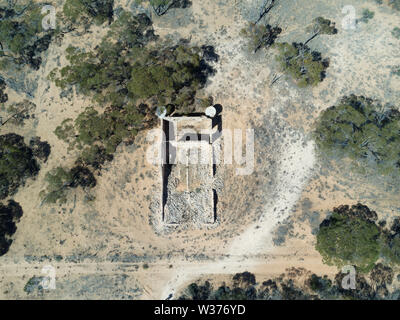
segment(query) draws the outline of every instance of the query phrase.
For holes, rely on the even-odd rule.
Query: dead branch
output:
[[[262,18],[269,13],[269,12],[275,5],[275,1],[277,0],[267,0],[267,1],[264,5],[261,12],[259,17],[257,21],[254,23],[256,24],[261,21]]]

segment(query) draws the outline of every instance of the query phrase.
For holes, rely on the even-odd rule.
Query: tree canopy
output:
[[[282,30],[279,26],[273,27],[269,24],[265,25],[260,25],[252,23],[249,23],[248,27],[241,30],[241,35],[249,39],[250,49],[255,52],[262,48],[267,48],[273,45],[275,41],[278,36],[282,31]]]
[[[114,0],[66,0],[63,7],[64,22],[72,28],[76,28],[76,25],[83,24],[90,25],[93,21],[97,24],[102,24],[107,21],[111,24],[113,17],[113,10]]]
[[[333,106],[323,111],[319,117],[314,135],[318,150],[321,155],[326,155],[331,158],[350,158],[354,164],[363,169],[372,168],[382,174],[398,174],[400,166],[400,114],[396,109],[389,107],[384,107],[374,102],[370,99],[360,96],[350,95],[352,96],[342,98],[340,102],[337,106]]]
[[[329,35],[337,34],[338,31],[335,26],[335,23],[323,17],[318,17],[313,20],[311,25],[307,27],[307,31],[311,32],[314,34],[318,34],[318,35],[322,34]]]
[[[278,49],[278,53],[276,59],[282,72],[286,73],[292,77],[299,87],[315,86],[325,78],[327,69],[329,65],[329,59],[323,59],[320,53],[316,51],[312,51],[307,45],[300,43],[275,43],[274,46]]]
[[[167,13],[169,9],[176,7],[183,8],[189,7],[188,6],[192,3],[188,0],[135,0],[137,4],[143,3],[144,2],[148,2],[158,16],[161,16]]]
[[[73,47],[67,48],[67,60],[71,63],[60,70],[53,70],[49,76],[61,88],[71,85],[76,86],[82,94],[93,96],[94,102],[109,105],[120,107],[128,103],[144,102],[153,106],[157,105],[174,104],[177,109],[184,109],[193,104],[196,91],[204,86],[208,75],[214,72],[201,57],[202,48],[190,47],[183,42],[173,47],[156,46],[155,41],[158,37],[154,35],[151,22],[147,16],[143,15],[134,16],[124,11],[118,19],[110,25],[110,30],[99,46],[93,52],[85,52]]]
[[[56,128],[55,133],[58,137],[68,143],[70,148],[76,148],[81,150],[75,165],[83,166],[93,172],[101,168],[104,162],[112,160],[117,147],[121,143],[132,144],[138,131],[151,127],[156,121],[155,110],[157,106],[170,106],[166,109],[185,114],[190,113],[204,105],[203,100],[207,101],[208,107],[210,98],[196,99],[196,93],[206,85],[207,77],[215,71],[205,61],[218,58],[209,46],[192,47],[184,40],[174,45],[155,42],[159,39],[154,33],[151,21],[145,14],[135,16],[123,10],[117,19],[110,25],[109,30],[99,45],[89,52],[73,47],[67,48],[68,65],[60,69],[55,69],[49,74],[49,78],[62,89],[74,86],[78,92],[92,98],[94,106],[86,108],[76,119],[66,119]]]
[[[10,61],[18,65],[22,65],[26,64],[36,70],[40,68],[41,60],[40,53],[48,49],[48,48],[55,30],[43,30],[42,25],[42,20],[45,15],[41,13],[42,6],[31,2],[25,7],[15,6],[9,7],[0,7],[0,69],[5,67]]]
[[[15,193],[18,188],[27,178],[35,176],[39,170],[39,165],[34,157],[32,149],[24,143],[24,137],[11,133],[11,134],[0,135],[0,199],[5,199],[6,197]]]
[[[0,256],[8,252],[9,248],[12,243],[12,236],[15,232],[17,228],[16,229],[16,224],[22,216],[23,212],[21,206],[16,202],[12,200],[9,200],[7,205],[0,203]]]
[[[334,209],[330,217],[326,219],[321,223],[317,236],[316,248],[322,256],[325,263],[341,267],[345,265],[354,265],[363,271],[368,271],[373,267],[380,254],[380,228],[375,224],[376,214],[364,205],[359,204],[351,206],[341,206]]]

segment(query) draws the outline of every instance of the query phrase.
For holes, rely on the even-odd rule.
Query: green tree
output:
[[[374,12],[373,12],[368,9],[364,9],[362,13],[362,17],[358,20],[365,23],[368,23],[370,19],[371,20],[374,16]]]
[[[305,42],[305,44],[306,44],[317,36],[323,34],[328,35],[332,35],[337,34],[338,31],[335,26],[335,23],[323,17],[318,17],[313,20],[311,25],[307,27],[307,31],[313,33],[313,34],[310,39]]]
[[[0,203],[0,256],[8,252],[9,248],[12,243],[12,236],[15,232],[17,228],[16,229],[16,224],[22,216],[23,212],[21,206],[16,202],[12,200],[9,200],[7,205]]]
[[[78,148],[81,152],[75,164],[82,166],[94,172],[102,168],[103,162],[113,160],[113,154],[120,143],[131,144],[139,131],[153,126],[156,120],[155,110],[157,106],[163,105],[176,112],[184,114],[192,112],[199,106],[204,104],[204,99],[195,100],[197,91],[203,88],[209,75],[215,71],[201,58],[206,49],[209,57],[213,51],[209,46],[197,47],[190,47],[186,41],[180,41],[176,46],[154,43],[158,38],[154,33],[151,21],[145,14],[135,16],[123,10],[117,19],[110,25],[109,30],[99,45],[90,52],[86,52],[74,47],[67,48],[66,55],[69,64],[61,69],[54,69],[49,75],[49,79],[62,88],[74,86],[80,94],[91,96],[93,103],[102,107],[88,107],[75,119],[66,119],[54,130],[57,137],[68,143],[70,148]],[[59,191],[60,186],[56,183],[54,188],[48,188],[49,193],[56,191],[54,198],[62,198],[64,193]]]
[[[399,27],[395,27],[392,31],[391,34],[392,32],[392,34],[395,38],[400,40],[400,29]]]
[[[278,54],[276,58],[282,72],[286,73],[294,79],[299,87],[315,86],[325,78],[326,70],[329,65],[329,59],[322,59],[321,54],[316,51],[312,51],[307,45],[300,43],[295,43],[291,44],[287,43],[275,43],[274,45],[278,50]]]
[[[394,220],[390,230],[384,233],[384,240],[383,245],[382,254],[388,263],[396,264],[400,264],[400,218],[396,217]]]
[[[65,203],[67,200],[67,189],[72,188],[82,187],[84,190],[92,188],[96,185],[96,180],[92,172],[88,168],[78,165],[69,170],[62,167],[56,167],[46,174],[45,179],[47,186],[45,190],[42,190],[40,194],[44,203]]]
[[[40,13],[43,6],[30,2],[26,7],[19,9],[15,6],[7,7],[0,6],[0,62],[8,62],[12,62],[19,65],[27,64],[32,68],[36,70],[40,68],[41,60],[40,53],[48,49],[50,43],[55,31],[53,30],[43,30],[42,25],[42,20],[45,14]],[[6,65],[5,63],[1,65]]]
[[[389,4],[391,5],[393,9],[400,10],[400,0],[389,0]]]
[[[33,155],[31,148],[25,144],[23,137],[12,133],[0,136],[0,199],[3,199],[10,195],[14,194],[20,185],[24,183],[27,178],[35,176],[39,170],[39,165]]]
[[[190,1],[186,0],[134,0],[139,4],[144,2],[148,2],[158,16],[161,16],[167,13],[169,9],[173,8],[174,7],[178,7],[185,8],[190,5]]]
[[[368,207],[359,204],[351,207],[347,206],[341,206],[334,209],[330,217],[326,219],[321,223],[317,236],[316,248],[323,257],[323,261],[329,265],[335,265],[339,267],[346,265],[356,265],[361,271],[366,272],[370,270],[379,257],[380,253],[380,239],[381,231],[375,222],[376,214],[368,209]]]
[[[85,25],[86,28],[88,28],[92,22],[93,22],[99,25],[107,21],[111,24],[113,17],[113,10],[114,0],[66,0],[63,7],[63,20],[65,24],[67,24],[69,30],[76,29],[77,25]]]
[[[282,31],[281,27],[273,27],[269,24],[265,25],[258,25],[253,23],[249,23],[248,27],[241,30],[241,35],[249,39],[250,49],[255,52],[262,48],[267,48],[274,44],[275,40]]]
[[[6,88],[6,84],[4,80],[0,76],[0,103],[5,103],[8,99],[8,97],[7,93],[4,92]]]
[[[380,174],[389,175],[393,174],[398,175],[400,164],[400,114],[396,109],[389,107],[384,107],[375,103],[370,99],[364,97],[351,95],[352,96],[342,98],[340,102],[337,106],[333,106],[323,111],[317,122],[314,136],[319,154],[330,159],[337,158],[341,159],[348,158],[352,160],[353,164],[364,170],[371,168],[378,171]]]

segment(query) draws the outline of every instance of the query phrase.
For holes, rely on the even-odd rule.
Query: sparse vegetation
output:
[[[24,292],[26,292],[28,294],[33,293],[36,289],[39,293],[40,292],[43,290],[42,283],[44,279],[44,277],[42,277],[32,276],[25,285],[24,288]]]
[[[364,9],[362,13],[362,15],[361,19],[357,20],[368,24],[369,20],[373,19],[374,15],[375,15],[374,12],[373,12],[368,9]]]
[[[267,48],[274,44],[275,40],[282,31],[282,30],[279,26],[273,27],[270,25],[259,25],[252,23],[250,23],[247,28],[241,30],[241,35],[249,39],[249,45],[251,50],[255,52],[262,48]]]
[[[393,32],[391,32],[393,36],[397,39],[400,39],[400,29],[399,27],[395,27],[392,31]]]

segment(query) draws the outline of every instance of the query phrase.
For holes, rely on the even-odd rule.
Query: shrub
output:
[[[69,170],[59,167],[53,169],[45,175],[45,180],[47,183],[46,189],[41,191],[40,195],[45,203],[65,203],[67,200],[67,195],[66,191],[70,188],[75,188],[79,187],[86,188],[93,188],[96,184],[96,180],[92,172],[87,168],[78,165]]]
[[[400,10],[400,0],[389,0],[389,3],[393,9],[398,10]]]
[[[352,163],[364,171],[370,168],[376,170],[381,174],[387,175],[392,174],[399,175],[400,155],[400,138],[399,134],[400,124],[400,114],[395,108],[385,107],[375,103],[370,99],[360,96],[352,95],[348,97],[343,97],[337,106],[333,106],[323,111],[317,122],[314,136],[319,154],[329,159],[338,158],[340,159],[347,158],[351,159]]]
[[[259,25],[252,23],[250,23],[247,28],[241,30],[241,35],[249,39],[250,49],[255,52],[262,48],[267,48],[274,44],[275,40],[282,31],[281,27],[273,27],[270,25]]]
[[[278,49],[278,54],[276,58],[282,72],[286,73],[293,77],[299,87],[314,86],[321,82],[325,78],[326,70],[329,65],[329,59],[322,59],[321,55],[318,51],[313,51],[307,46],[301,43],[295,43],[291,44],[285,43],[277,43],[273,45]]]
[[[374,12],[373,12],[368,9],[364,9],[362,13],[362,17],[359,21],[366,23],[368,23],[370,19],[372,19],[374,16]]]
[[[391,32],[393,36],[397,39],[400,39],[400,29],[399,27],[395,27],[392,31],[393,32]]]
[[[3,125],[6,123],[11,123],[18,126],[22,126],[23,125],[25,120],[35,117],[33,111],[35,110],[36,106],[35,104],[27,100],[23,101],[18,103],[14,103],[7,107],[7,110],[6,108],[8,118],[1,124]]]
[[[86,52],[74,47],[67,48],[67,59],[70,64],[58,70],[54,69],[48,76],[60,88],[75,86],[80,93],[90,96],[94,103],[103,106],[103,110],[93,107],[86,108],[75,120],[66,119],[54,130],[57,137],[68,143],[70,148],[78,148],[81,152],[75,164],[93,171],[101,168],[104,162],[112,160],[117,147],[122,143],[131,144],[139,131],[153,126],[156,120],[155,109],[161,105],[169,105],[169,109],[183,114],[193,112],[196,107],[195,98],[197,91],[204,87],[208,76],[214,71],[200,55],[207,50],[207,57],[215,59],[216,55],[210,56],[214,52],[208,47],[189,47],[185,40],[174,46],[164,47],[153,42],[159,38],[154,34],[151,21],[145,14],[134,16],[124,10],[117,20],[111,24],[108,32],[99,45],[92,52]],[[50,199],[60,198],[64,201],[64,188],[60,192],[57,188],[48,190],[56,195]]]
[[[68,25],[70,30],[76,28],[76,25],[85,25],[86,28],[93,22],[99,25],[107,21],[111,23],[113,16],[113,10],[114,0],[68,0],[64,3],[63,10],[64,22]]]
[[[148,2],[152,7],[155,13],[159,16],[161,16],[167,13],[169,9],[174,8],[172,7],[179,8],[185,8],[187,7],[192,3],[188,0],[134,0],[139,4],[144,2]]]
[[[8,252],[9,248],[11,245],[13,240],[11,238],[14,233],[15,233],[16,229],[16,224],[22,216],[23,212],[21,206],[16,202],[12,200],[9,200],[7,205],[0,203],[0,256]]]
[[[49,156],[51,151],[51,147],[49,143],[45,141],[41,141],[39,137],[33,137],[30,141],[29,145],[32,150],[33,156],[45,162],[46,162]]]
[[[335,23],[323,17],[318,17],[313,20],[312,25],[307,28],[307,31],[311,32],[315,34],[319,34],[332,35],[337,34],[338,31],[335,26]]]
[[[40,68],[41,60],[40,53],[48,49],[49,45],[54,34],[54,30],[42,30],[42,20],[44,16],[41,13],[42,5],[31,3],[19,13],[15,7],[0,7],[0,60],[12,61],[14,63],[21,65],[26,64],[36,70]]]
[[[400,65],[396,66],[393,66],[391,70],[391,73],[397,76],[400,76]]]
[[[4,80],[0,77],[0,103],[5,103],[8,99],[8,95],[4,92],[6,88],[6,84]]]
[[[376,214],[368,209],[368,207],[359,204],[356,206],[341,206],[333,210],[332,215],[321,223],[317,236],[316,248],[322,256],[325,263],[341,267],[345,265],[355,265],[362,271],[366,272],[372,268],[380,253],[380,230],[373,220]]]
[[[20,185],[24,183],[27,178],[35,176],[39,170],[39,165],[33,155],[32,149],[25,144],[23,137],[12,133],[0,136],[0,199],[3,199],[10,195],[14,194]]]

